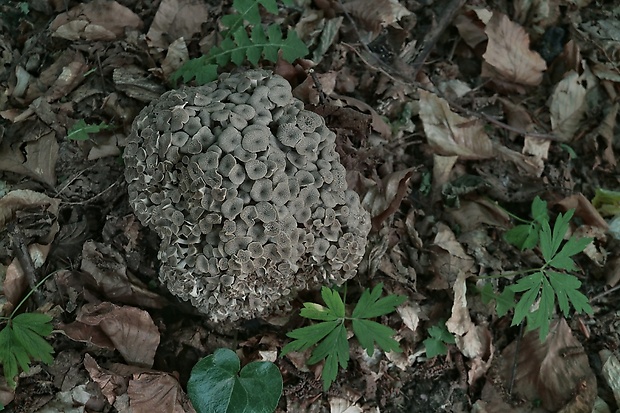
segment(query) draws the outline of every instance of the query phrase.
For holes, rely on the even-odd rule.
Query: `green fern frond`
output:
[[[236,14],[226,15],[222,17],[221,21],[224,26],[229,28],[223,33],[224,37],[229,37],[229,34],[236,32],[239,28],[244,26],[244,21],[246,21],[253,25],[257,25],[261,23],[261,19],[258,6],[261,5],[270,13],[275,14],[279,13],[276,0],[233,0],[233,7],[237,12]],[[292,0],[281,0],[286,5],[292,4]]]
[[[261,56],[270,61],[277,62],[279,50],[284,60],[291,62],[308,54],[308,49],[294,31],[289,31],[287,38],[283,38],[280,27],[276,25],[269,25],[265,30],[262,26],[259,5],[263,6],[268,13],[278,14],[277,0],[233,0],[233,7],[238,13],[222,16],[221,23],[227,29],[222,32],[223,39],[219,46],[212,47],[208,54],[188,61],[172,75],[171,79],[174,83],[181,77],[185,83],[195,79],[197,84],[201,85],[217,79],[218,69],[231,62],[238,66],[246,60],[256,67]],[[294,0],[281,0],[284,5],[292,5]],[[248,37],[248,29],[247,25],[253,28]]]
[[[278,52],[282,50],[282,58],[290,62],[298,58],[305,56],[308,52],[306,45],[302,42],[294,31],[289,32],[288,36],[284,39],[280,28],[275,25],[268,26],[266,33],[261,24],[253,27],[250,37],[244,27],[237,29],[231,36],[224,39],[219,46],[213,47],[208,54],[197,59],[190,60],[173,75],[174,82],[181,77],[185,83],[195,77],[197,84],[203,84],[217,79],[217,69],[231,62],[238,66],[246,60],[256,67],[261,57],[275,63],[278,58]]]

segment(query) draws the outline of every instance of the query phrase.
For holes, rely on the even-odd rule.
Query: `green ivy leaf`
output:
[[[235,352],[228,349],[218,349],[212,354],[202,359],[193,367],[187,386],[188,395],[197,413],[232,413],[236,412],[253,413],[262,413],[273,412],[276,408],[282,392],[283,383],[281,374],[276,365],[270,362],[251,362],[240,370],[240,362]]]

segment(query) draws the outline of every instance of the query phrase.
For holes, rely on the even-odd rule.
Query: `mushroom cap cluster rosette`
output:
[[[327,128],[321,116],[303,109],[303,103],[293,97],[289,83],[281,77],[264,70],[251,70],[240,73],[223,75],[216,81],[200,87],[187,87],[167,92],[143,110],[135,120],[124,154],[130,203],[140,221],[154,230],[161,239],[159,258],[161,262],[160,278],[172,293],[187,301],[216,322],[253,318],[265,315],[277,308],[286,308],[298,291],[332,283],[340,284],[354,276],[365,250],[370,224],[369,214],[361,207],[358,195],[347,188],[344,168],[335,149],[335,134]]]

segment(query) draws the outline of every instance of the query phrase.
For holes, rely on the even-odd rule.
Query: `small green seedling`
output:
[[[50,316],[38,313],[24,313],[15,315],[31,294],[47,280],[48,276],[39,282],[22,300],[16,307],[9,317],[0,317],[0,322],[7,323],[0,332],[0,363],[3,367],[4,375],[11,388],[16,386],[15,378],[21,369],[25,372],[29,371],[31,361],[41,361],[50,365],[53,361],[52,355],[54,351],[52,347],[44,338],[52,333],[53,329]]]
[[[219,45],[212,47],[206,55],[188,61],[172,75],[172,79],[175,83],[181,77],[185,83],[195,78],[197,84],[202,85],[218,78],[218,69],[231,62],[239,67],[246,60],[256,67],[261,57],[273,62],[277,62],[279,51],[284,60],[290,62],[307,55],[309,51],[306,45],[300,40],[295,31],[289,30],[287,37],[283,37],[280,25],[272,24],[264,28],[261,23],[259,4],[263,6],[268,13],[277,14],[279,10],[276,0],[233,0],[233,7],[238,13],[222,16],[221,23],[226,28],[222,33],[223,39]],[[286,5],[292,5],[294,0],[281,0]]]
[[[71,140],[75,140],[84,141],[90,139],[90,134],[95,133],[111,128],[111,126],[103,122],[99,124],[88,124],[82,119],[74,124],[68,131],[67,135],[67,139]]]
[[[574,262],[571,257],[583,251],[592,240],[591,238],[578,238],[572,236],[564,242],[574,210],[570,210],[563,214],[559,214],[552,229],[550,225],[546,202],[537,197],[532,204],[533,221],[516,227],[504,234],[506,240],[521,249],[529,249],[538,245],[543,256],[544,264],[539,268],[530,269],[499,275],[504,277],[518,275],[525,275],[514,284],[507,287],[499,294],[495,294],[488,283],[482,290],[482,297],[487,302],[495,298],[498,315],[503,316],[514,306],[513,326],[527,320],[527,330],[539,329],[540,339],[544,340],[547,336],[555,308],[555,299],[564,316],[568,317],[571,304],[577,313],[593,313],[586,296],[579,291],[581,283],[577,277],[569,272],[577,270]],[[520,294],[520,300],[515,304],[515,294]]]
[[[455,337],[447,329],[444,322],[442,322],[428,329],[429,338],[425,339],[424,342],[427,357],[432,358],[438,355],[447,355],[447,344],[455,344]]]
[[[401,304],[406,300],[406,296],[391,295],[381,298],[383,285],[381,282],[371,290],[367,289],[362,294],[351,315],[347,315],[345,304],[338,292],[326,287],[322,287],[321,294],[326,306],[314,303],[304,303],[304,307],[300,313],[302,317],[321,321],[320,323],[297,329],[286,335],[295,340],[285,346],[282,351],[282,357],[293,351],[303,351],[317,344],[307,364],[314,364],[326,359],[322,375],[324,391],[327,391],[336,378],[339,366],[346,370],[350,354],[345,321],[350,320],[354,335],[370,357],[374,353],[375,343],[385,352],[401,352],[399,343],[392,338],[396,332],[390,328],[369,319],[393,312]]]
[[[282,392],[283,382],[281,374],[278,368],[273,362],[259,361],[249,363],[240,370],[240,361],[236,353],[231,350],[222,348],[217,350],[212,354],[202,359],[193,367],[187,386],[188,395],[197,413],[270,413],[275,411]]]

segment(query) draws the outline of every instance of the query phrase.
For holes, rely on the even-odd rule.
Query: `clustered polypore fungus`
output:
[[[281,77],[262,70],[252,70],[236,74],[224,74],[216,81],[203,86],[169,91],[145,108],[135,120],[124,155],[130,203],[141,222],[156,231],[162,240],[159,255],[161,263],[160,277],[172,293],[190,302],[214,321],[248,319],[263,315],[277,307],[286,307],[297,291],[335,282],[339,284],[354,276],[365,249],[370,223],[369,214],[361,207],[358,195],[347,188],[344,168],[335,149],[335,134],[327,128],[322,117],[303,108],[303,103],[292,96],[290,84]]]

